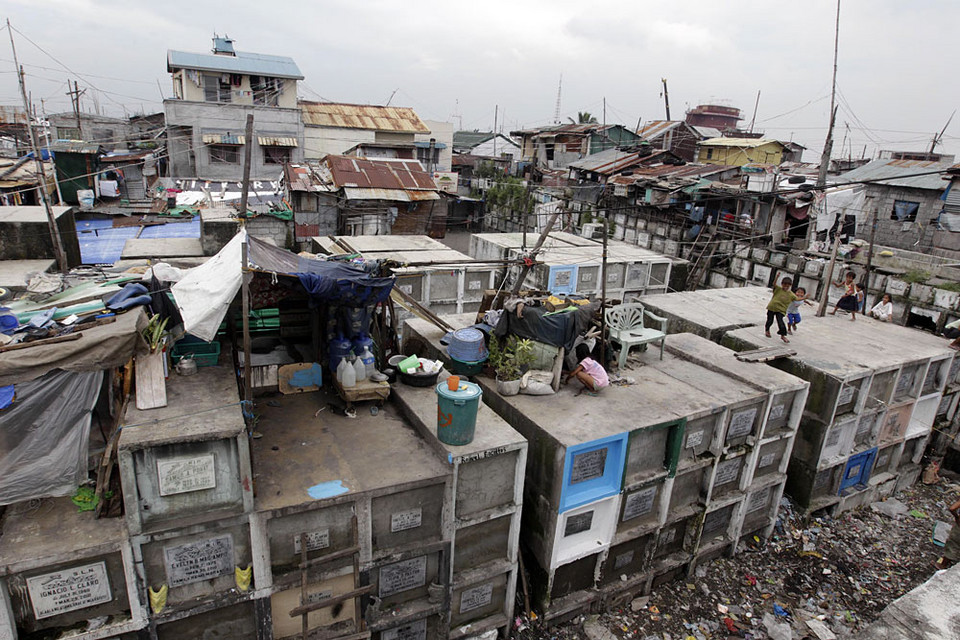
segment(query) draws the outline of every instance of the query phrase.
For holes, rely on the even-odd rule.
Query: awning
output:
[[[383,200],[405,202],[437,200],[441,199],[439,195],[436,191],[371,188],[344,187],[344,194],[347,200]]]
[[[206,144],[233,145],[239,146],[245,144],[245,136],[241,135],[219,134],[202,134],[202,142]]]
[[[278,137],[258,136],[258,141],[259,145],[264,146],[289,147],[299,147],[296,138],[288,137]]]

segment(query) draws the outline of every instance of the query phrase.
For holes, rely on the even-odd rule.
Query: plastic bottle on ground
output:
[[[370,379],[373,374],[377,372],[376,365],[376,361],[375,357],[370,350],[368,346],[364,346],[362,354],[360,356],[360,360],[363,362],[365,370],[365,378]]]
[[[352,388],[356,386],[357,380],[355,367],[345,359],[342,361],[344,365],[342,377],[339,382],[343,388]]]
[[[354,357],[353,362],[353,367],[355,371],[355,375],[356,383],[367,379],[366,368],[363,362],[360,357]]]

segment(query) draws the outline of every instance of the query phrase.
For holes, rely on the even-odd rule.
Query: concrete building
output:
[[[740,166],[753,163],[779,165],[783,160],[783,156],[786,146],[779,141],[766,138],[727,138],[723,137],[699,141],[696,159],[698,163]]]
[[[845,315],[819,318],[805,313],[798,332],[790,337],[789,353],[770,361],[770,366],[809,381],[810,390],[788,471],[787,492],[808,513],[824,511],[838,513],[880,499],[914,483],[921,473],[920,460],[941,409],[945,389],[955,394],[960,362],[954,363],[954,353],[942,338],[862,317],[852,324]],[[708,290],[645,297],[641,300],[650,310],[668,319],[668,331],[692,331],[738,351],[757,349],[773,344],[763,333],[764,306],[769,299],[769,289],[747,287],[738,289]]]
[[[81,112],[78,116],[72,112],[53,114],[47,117],[53,139],[58,140],[82,140],[97,144],[109,151],[119,151],[136,148],[143,149],[153,149],[158,145],[156,138],[162,133],[164,125],[164,114],[137,115],[126,118],[118,118]]]
[[[372,158],[417,159],[416,135],[430,135],[431,131],[412,108],[302,101],[299,103],[304,127],[304,157],[308,160],[319,160],[328,155],[355,155]]]
[[[424,124],[430,129],[429,133],[416,133],[414,139],[417,150],[417,159],[425,169],[435,172],[452,172],[452,161],[454,138],[453,123],[430,120],[423,120]]]
[[[55,258],[54,248],[46,211],[43,206],[0,206],[0,260],[30,261],[45,258]],[[76,208],[68,206],[51,206],[52,212],[61,240],[68,266],[73,267],[79,265],[81,261],[75,218]]]
[[[733,352],[695,335],[670,335],[663,360],[652,350],[640,356],[630,374],[638,384],[604,389],[602,398],[584,398],[568,387],[551,396],[499,396],[491,378],[476,378],[484,391],[483,400],[529,440],[521,540],[535,601],[548,622],[558,622],[599,606],[621,606],[668,581],[693,574],[697,565],[722,555],[732,555],[755,537],[766,538],[772,530],[785,481],[787,464],[807,392],[807,383],[795,376],[736,360]],[[421,320],[407,321],[403,334],[436,357],[445,357],[440,341],[444,332]],[[471,315],[446,317],[456,327],[472,322]]]
[[[942,196],[947,184],[943,179],[944,172],[954,164],[952,155],[931,159],[880,158],[836,177],[840,183],[883,179],[864,185],[865,195],[863,210],[857,216],[856,234],[861,238],[870,238],[872,219],[876,214],[877,225],[874,239],[877,243],[895,248],[922,252],[941,250],[960,252],[960,243],[951,232],[938,230],[936,223],[943,207]]]
[[[167,57],[167,70],[171,74],[174,98],[164,100],[169,158],[169,173],[172,177],[241,180],[244,145],[252,145],[251,179],[277,179],[284,163],[303,161],[303,136],[297,98],[297,82],[304,78],[294,61],[288,57],[236,51],[230,38],[216,36],[211,54],[169,50]],[[254,115],[254,140],[245,140],[245,124],[248,113]]]

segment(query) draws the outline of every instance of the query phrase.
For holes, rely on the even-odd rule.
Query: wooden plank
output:
[[[25,343],[20,343],[4,347],[0,347],[0,353],[23,349],[35,346],[40,346],[58,343],[78,340],[83,336],[82,332],[78,332],[49,338],[41,339]]]
[[[763,348],[737,353],[736,358],[741,361],[748,362],[766,362],[779,358],[793,356],[797,353],[794,349],[787,347],[766,347]]]
[[[359,546],[355,545],[350,547],[314,558],[310,559],[302,558],[299,568],[304,569],[329,563],[342,558],[355,554],[359,552]]]
[[[136,405],[138,409],[145,410],[167,406],[167,398],[165,384],[163,360],[163,352],[158,352],[150,355],[138,355],[135,360],[136,380]]]
[[[318,602],[300,606],[290,611],[288,615],[292,617],[304,615],[313,611],[331,607],[351,599],[357,598],[367,594],[373,591],[375,585],[369,585],[352,590],[339,596],[329,598]]]

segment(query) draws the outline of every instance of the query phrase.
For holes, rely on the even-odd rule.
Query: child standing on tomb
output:
[[[844,287],[844,293],[838,301],[830,315],[835,315],[839,309],[852,313],[851,321],[855,321],[859,305],[855,283],[855,273],[851,271],[846,274],[844,282],[834,282],[835,286]]]
[[[765,327],[765,334],[767,338],[771,337],[770,329],[775,319],[778,326],[778,334],[784,343],[789,343],[787,336],[787,329],[784,322],[784,316],[787,312],[790,304],[799,298],[791,289],[792,283],[792,279],[788,277],[784,277],[781,281],[780,286],[773,288],[771,299],[767,306],[767,317]]]

